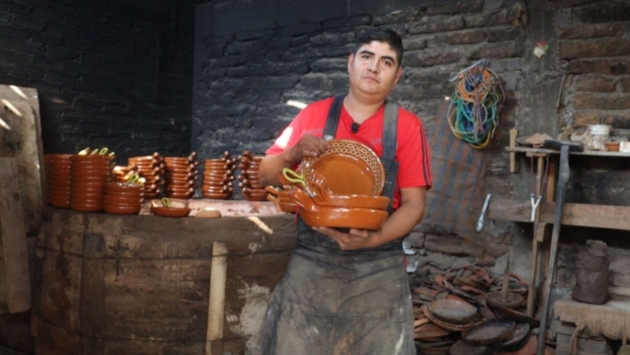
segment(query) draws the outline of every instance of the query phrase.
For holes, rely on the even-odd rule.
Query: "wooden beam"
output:
[[[18,166],[15,158],[0,158],[0,294],[0,314],[3,309],[11,313],[17,313],[27,311],[31,306],[31,291],[27,242],[27,225],[24,218],[24,210],[22,201],[24,197],[18,184]]]
[[[225,306],[225,293],[227,269],[227,260],[228,252],[227,245],[222,242],[214,242],[212,256],[209,295],[209,303],[205,355],[223,354],[222,344],[225,314],[224,310]]]
[[[617,206],[586,204],[565,203],[563,207],[562,220],[562,225],[585,227],[614,229],[621,230],[630,230],[630,207],[626,206]],[[487,213],[488,218],[492,219],[513,221],[530,223],[531,211],[531,203],[527,201],[520,202],[511,200],[493,199],[490,203]],[[553,222],[555,207],[555,203],[542,201],[539,207],[540,213],[538,222],[552,224]]]

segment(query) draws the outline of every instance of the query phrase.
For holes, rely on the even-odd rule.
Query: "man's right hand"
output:
[[[302,158],[309,157],[315,158],[322,155],[328,148],[328,142],[322,139],[312,135],[303,135],[295,145],[276,155],[269,155],[265,156],[261,163],[259,170],[259,177],[264,185],[278,185],[279,183],[277,176],[281,172],[283,168],[290,167],[301,162]]]
[[[300,139],[291,149],[291,157],[292,163],[299,163],[303,158],[308,157],[316,158],[325,152],[328,148],[328,143],[321,138],[311,135],[303,135]]]

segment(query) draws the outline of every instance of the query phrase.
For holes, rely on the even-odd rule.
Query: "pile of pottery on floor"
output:
[[[106,183],[104,187],[102,202],[104,211],[111,214],[138,214],[142,207],[142,203],[144,199],[144,188],[143,184],[137,182],[139,176],[134,174],[130,176],[126,182],[120,182],[114,181]]]
[[[110,163],[113,158],[113,154],[108,154],[107,149],[95,150],[90,150],[89,148],[76,155],[70,157],[71,164],[70,169],[70,208],[76,211],[87,212],[96,212],[102,210],[102,198],[103,188],[109,177],[111,170]]]
[[[144,198],[155,198],[161,195],[162,189],[165,183],[164,174],[165,176],[165,167],[164,159],[157,151],[151,155],[147,156],[137,156],[128,158],[128,164],[127,173],[132,172],[136,172],[144,179]]]
[[[199,164],[197,157],[197,153],[193,152],[187,157],[165,157],[164,162],[166,166],[166,181],[165,192],[167,197],[181,199],[189,199],[194,195],[198,178],[198,172],[197,168]]]
[[[236,167],[235,165],[236,159],[230,157],[230,152],[225,152],[221,158],[204,160],[204,166],[202,190],[202,194],[205,198],[225,200],[231,198],[233,191],[233,173]]]
[[[70,183],[71,163],[70,159],[71,155],[65,154],[52,154],[44,156],[45,172],[46,198],[46,202],[58,208],[68,208],[70,205]]]
[[[236,178],[240,181],[239,186],[244,199],[250,201],[265,201],[267,198],[267,192],[261,182],[258,175],[258,172],[263,156],[254,156],[248,151],[244,151],[242,155],[239,158],[239,163],[238,167],[242,173]]]
[[[539,321],[525,313],[525,308],[528,289],[526,282],[516,275],[511,273],[496,278],[483,268],[470,265],[464,267],[443,272],[432,270],[414,281],[418,285],[412,288],[412,301],[414,306],[415,324],[415,340],[417,348],[424,354],[446,355],[493,354],[497,351],[520,353],[536,345],[536,340],[530,337],[530,330],[539,326]],[[493,295],[507,293],[518,295],[518,297],[498,297]],[[500,303],[503,299],[508,300],[519,299],[518,303],[512,302]]]

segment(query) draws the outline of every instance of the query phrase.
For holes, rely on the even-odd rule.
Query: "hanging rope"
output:
[[[485,66],[485,60],[482,60],[457,74],[451,81],[457,81],[456,88],[450,100],[450,105],[446,115],[451,130],[457,138],[461,139],[478,149],[486,147],[489,143],[498,124],[498,113],[504,101],[504,94],[501,81],[497,74]]]

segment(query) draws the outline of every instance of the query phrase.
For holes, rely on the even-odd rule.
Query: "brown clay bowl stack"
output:
[[[160,196],[165,183],[164,177],[165,173],[165,164],[161,155],[157,151],[151,155],[147,156],[142,156],[130,157],[128,160],[128,171],[135,168],[138,174],[145,179],[144,193],[145,198],[155,198]]]
[[[44,157],[46,180],[46,202],[58,208],[68,208],[70,205],[70,178],[71,166],[70,155],[62,154],[55,154],[51,155],[47,155]]]
[[[255,156],[246,150],[239,158],[239,163],[238,167],[241,173],[237,178],[240,181],[239,186],[242,192],[243,198],[249,201],[263,201],[267,200],[267,192],[259,179],[258,172],[263,156]]]
[[[166,181],[165,190],[166,196],[170,198],[188,199],[193,196],[197,185],[198,173],[197,168],[199,164],[197,160],[197,153],[193,152],[189,157],[165,157],[164,162],[166,166],[165,183]]]
[[[113,157],[106,155],[92,154],[94,155],[72,155],[70,158],[71,162],[70,189],[70,206],[74,211],[89,212],[94,212],[101,211],[102,207],[102,198],[103,188],[110,174],[110,162]]]
[[[225,152],[222,158],[214,159],[205,159],[204,164],[203,180],[202,189],[202,193],[205,198],[216,199],[228,199],[232,196],[233,189],[232,185],[233,175],[235,168],[236,159],[230,157],[230,152]]]
[[[140,184],[114,182],[110,182],[105,184],[102,201],[102,205],[105,212],[112,214],[138,214],[141,209],[144,198],[144,186]]]

